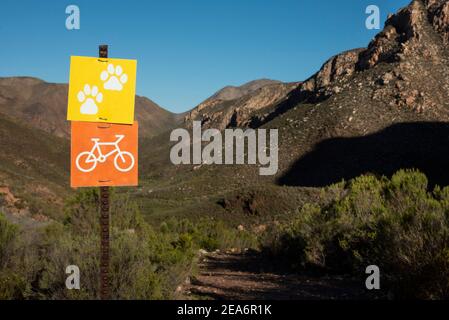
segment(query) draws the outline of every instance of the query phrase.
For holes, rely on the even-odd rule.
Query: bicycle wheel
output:
[[[114,162],[115,168],[119,171],[123,172],[127,172],[131,170],[134,166],[135,160],[133,156],[130,152],[122,151],[116,155],[114,159]]]
[[[76,159],[76,165],[78,169],[79,170],[83,172],[90,172],[94,170],[97,164],[97,160],[95,156],[90,152],[86,151],[79,154]]]

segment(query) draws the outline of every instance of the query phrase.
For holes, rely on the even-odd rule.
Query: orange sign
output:
[[[83,122],[71,121],[71,187],[78,187],[111,186],[134,186],[138,185],[138,122],[130,125],[88,122]]]

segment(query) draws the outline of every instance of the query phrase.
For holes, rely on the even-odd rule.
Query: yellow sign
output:
[[[135,93],[137,61],[133,60],[102,58],[71,56],[67,120],[74,121],[103,122],[125,124],[133,124],[134,118]]]

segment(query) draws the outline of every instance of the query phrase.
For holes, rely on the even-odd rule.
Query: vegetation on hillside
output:
[[[78,192],[66,205],[65,218],[62,222],[55,221],[36,230],[23,230],[8,222],[0,213],[0,299],[95,299],[99,297],[99,234],[98,192],[94,188]],[[112,299],[167,299],[176,297],[176,289],[187,277],[195,272],[194,267],[199,248],[213,250],[227,246],[244,246],[251,242],[252,238],[211,219],[203,219],[195,223],[184,220],[170,220],[156,228],[151,226],[144,220],[135,203],[127,195],[112,193],[111,261]],[[68,290],[65,286],[66,277],[65,270],[68,265],[78,265],[81,275],[81,290]]]
[[[211,251],[218,249],[260,247],[274,264],[300,273],[314,271],[318,274],[342,274],[365,278],[365,267],[373,264],[379,266],[381,273],[381,295],[397,298],[412,298],[435,299],[449,297],[449,187],[429,189],[427,177],[418,171],[402,170],[389,178],[366,175],[321,189],[321,199],[299,206],[296,212],[283,215],[284,219],[270,224],[264,232],[256,232],[250,228],[238,229],[223,218],[213,217],[192,220],[173,218],[156,225],[150,225],[143,217],[135,201],[126,194],[112,192],[111,222],[111,263],[112,299],[167,299],[180,297],[176,289],[187,277],[195,274],[199,248]],[[0,213],[0,299],[95,299],[99,297],[99,229],[98,194],[95,189],[87,189],[76,193],[65,205],[64,220],[47,223],[38,228],[28,229],[11,224]],[[77,265],[81,271],[81,290],[67,290],[65,268],[69,265]]]
[[[370,175],[364,175],[350,181],[335,184],[322,190],[323,205],[309,204],[299,209],[294,219],[274,229],[264,243],[265,251],[295,270],[317,270],[326,272],[352,274],[358,277],[365,277],[365,267],[373,264],[380,267],[383,293],[388,293],[396,298],[421,298],[428,299],[449,298],[449,187],[442,188],[437,187],[432,191],[428,191],[428,181],[425,175],[416,171],[408,171],[400,170],[389,179],[384,177],[380,178]]]

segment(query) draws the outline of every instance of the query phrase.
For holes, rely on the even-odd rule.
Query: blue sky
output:
[[[69,72],[69,57],[73,55],[96,56],[98,52],[98,44],[110,44],[109,57],[138,59],[137,94],[147,96],[163,107],[174,112],[182,112],[192,108],[219,89],[227,85],[239,85],[255,79],[267,78],[290,82],[304,80],[318,70],[324,61],[335,54],[348,49],[365,46],[378,31],[365,29],[366,7],[372,3],[380,7],[382,18],[382,26],[388,14],[408,4],[410,0],[347,0],[341,1],[327,0],[169,0],[86,1],[2,0],[0,4],[0,76],[34,76],[50,82],[68,82]],[[68,31],[65,27],[65,8],[70,4],[78,5],[81,12],[81,30]]]

